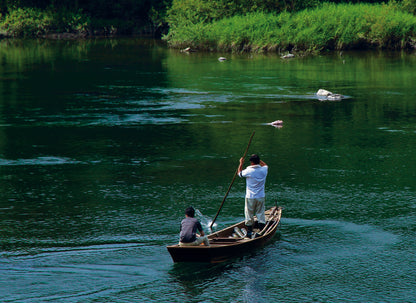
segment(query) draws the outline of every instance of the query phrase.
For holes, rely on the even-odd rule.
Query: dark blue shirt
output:
[[[200,223],[197,219],[190,217],[186,217],[186,218],[182,220],[181,224],[180,233],[180,242],[186,243],[190,243],[195,241],[196,239],[196,233],[197,229],[201,234],[202,230],[202,227]]]

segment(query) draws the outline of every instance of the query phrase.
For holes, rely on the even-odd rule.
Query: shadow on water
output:
[[[169,273],[173,278],[180,282],[187,283],[191,281],[198,281],[199,284],[203,280],[211,280],[216,278],[222,274],[226,270],[232,268],[233,264],[232,260],[218,264],[200,263],[174,263]]]
[[[172,278],[173,282],[178,284],[178,285],[182,290],[189,298],[193,298],[199,296],[204,292],[203,287],[199,287],[202,285],[208,285],[212,283],[216,280],[222,275],[226,272],[232,269],[234,265],[232,261],[228,261],[223,263],[218,264],[198,263],[175,263],[169,271],[168,274]]]

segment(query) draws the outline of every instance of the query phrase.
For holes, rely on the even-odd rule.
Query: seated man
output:
[[[181,223],[180,234],[180,239],[179,246],[199,246],[202,242],[206,246],[210,246],[207,236],[205,236],[204,232],[200,223],[194,216],[195,215],[195,211],[193,207],[188,207],[185,211],[185,219],[183,219]],[[197,235],[197,230],[199,231],[200,235]]]

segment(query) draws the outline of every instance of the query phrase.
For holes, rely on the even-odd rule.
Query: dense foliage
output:
[[[235,16],[243,16],[249,13],[258,12],[262,12],[279,13],[285,11],[296,11],[310,7],[315,7],[319,4],[319,0],[296,1],[274,0],[236,0],[232,1],[224,0],[212,0],[208,1],[204,0],[173,0],[168,12],[168,20],[171,27],[181,26],[201,22],[211,22]]]
[[[157,0],[120,0],[116,1],[108,0],[94,0],[90,1],[68,0],[0,0],[0,10],[2,19],[0,21],[0,29],[3,35],[12,36],[38,36],[47,33],[63,31],[81,34],[150,34],[154,35],[161,31],[165,25],[164,20],[167,8],[170,4],[170,0],[163,1]]]
[[[229,13],[230,9],[226,9],[218,16],[216,6],[223,0],[215,0],[208,3],[201,0],[174,0],[171,8],[168,12],[170,27],[170,33],[164,37],[172,47],[192,47],[202,49],[236,51],[292,50],[313,51],[325,49],[339,49],[369,47],[392,48],[399,48],[414,47],[416,34],[416,17],[406,12],[405,7],[409,12],[413,0],[401,3],[390,2],[389,4],[340,4],[307,2],[310,7],[289,11],[286,6],[278,14],[265,7],[253,11],[246,6],[244,14]],[[188,10],[183,6],[188,6]]]
[[[401,3],[402,8],[403,10],[412,14],[416,14],[416,0],[403,0]]]
[[[11,10],[2,21],[1,28],[4,34],[15,37],[28,36],[40,36],[52,32],[76,33],[79,35],[86,35],[88,29],[88,25],[90,21],[86,16],[80,13],[74,13],[66,10],[57,12],[50,9],[46,10],[42,10],[37,8],[17,8]]]

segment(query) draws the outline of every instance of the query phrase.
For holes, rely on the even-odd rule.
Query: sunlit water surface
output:
[[[166,48],[152,41],[133,39],[62,41],[0,41],[0,294],[2,302],[400,302],[416,301],[415,267],[416,192],[416,101],[416,57],[411,53],[337,53],[284,60],[275,55],[184,53]],[[180,221],[187,205],[195,206],[206,231],[216,213],[253,131],[257,132],[249,151],[259,153],[270,168],[266,186],[267,206],[280,205],[285,207],[279,233],[268,246],[222,264],[173,264],[165,246],[177,242]],[[244,180],[237,179],[216,222],[216,230],[243,219]],[[346,96],[342,101],[319,101],[314,94],[321,87]],[[281,129],[267,124],[278,119],[285,121]],[[218,62],[218,56],[226,56],[228,61]]]

